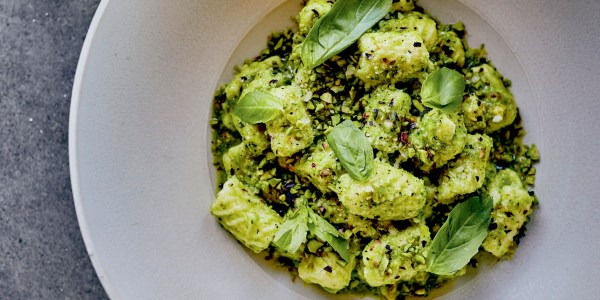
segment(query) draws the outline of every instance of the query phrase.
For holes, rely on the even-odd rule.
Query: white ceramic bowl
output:
[[[208,211],[215,192],[208,122],[213,92],[222,83],[231,78],[233,66],[254,55],[265,45],[267,34],[290,24],[290,18],[297,12],[300,1],[264,0],[222,1],[212,0],[103,0],[93,21],[81,55],[73,92],[70,126],[70,158],[74,197],[81,230],[90,256],[100,279],[110,297],[116,299],[295,299],[328,297],[317,289],[292,282],[287,272],[273,268],[257,256],[246,251],[219,227]],[[422,4],[445,22],[464,20],[472,46],[485,43],[496,66],[510,79],[528,132],[526,142],[537,144],[543,158],[538,168],[536,192],[541,203],[514,258],[483,269],[437,294],[449,299],[595,299],[600,293],[600,266],[597,252],[600,236],[595,226],[600,215],[598,175],[599,123],[593,119],[600,114],[597,88],[599,76],[600,1],[582,1],[534,0],[530,1],[422,0]]]

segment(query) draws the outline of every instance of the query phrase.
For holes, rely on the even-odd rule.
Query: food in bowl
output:
[[[335,1],[309,0],[296,17],[298,28],[274,33],[261,53],[238,68],[234,78],[216,91],[211,122],[213,130],[213,152],[218,173],[219,190],[210,210],[225,230],[251,251],[264,253],[286,266],[306,283],[315,284],[329,292],[380,296],[389,299],[410,295],[427,295],[431,290],[477,266],[480,257],[510,258],[537,203],[533,190],[535,178],[535,162],[539,160],[538,148],[521,143],[524,132],[508,78],[503,77],[486,55],[485,47],[470,48],[465,39],[465,27],[462,23],[444,24],[410,0],[339,0]]]

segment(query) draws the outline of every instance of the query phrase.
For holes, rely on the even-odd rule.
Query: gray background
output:
[[[76,218],[70,186],[67,141],[70,97],[74,74],[82,45],[89,25],[100,0],[68,0],[64,1],[24,0],[0,0],[0,299],[103,299],[107,298],[96,276],[83,243]]]

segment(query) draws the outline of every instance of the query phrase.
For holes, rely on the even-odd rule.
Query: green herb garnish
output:
[[[349,248],[349,244],[348,240],[341,236],[337,229],[326,220],[308,207],[305,200],[299,199],[299,203],[298,207],[295,211],[288,215],[280,227],[273,240],[273,244],[282,250],[294,254],[307,239],[307,232],[309,231],[323,241],[328,243],[346,262],[350,261]]]
[[[491,221],[492,199],[486,196],[483,197],[475,196],[470,198],[466,201],[457,205],[449,214],[448,218],[437,233],[432,242],[428,257],[428,271],[438,275],[450,275],[463,268],[478,251],[478,249],[487,235],[488,231],[488,227]]]
[[[322,240],[330,244],[330,246],[345,260],[343,261],[349,262],[350,258],[348,250],[349,248],[349,244],[348,240],[341,236],[338,230],[326,220],[311,209],[308,209],[309,216],[309,220],[308,227],[310,232],[315,235]]]
[[[275,235],[273,240],[273,244],[283,250],[289,253],[293,253],[297,251],[304,242],[306,242],[306,236],[308,229],[308,208],[304,205],[300,205],[297,210],[287,215],[284,221],[280,226],[279,229]]]
[[[356,41],[360,36],[374,25],[388,13],[392,5],[393,0],[337,0],[327,14],[318,20],[317,20],[304,41],[301,56],[303,62],[308,68],[313,68],[321,64],[328,59],[344,50]]]
[[[373,150],[369,142],[365,136],[349,119],[334,127],[332,131],[327,136],[327,142],[344,168],[353,179],[358,180],[364,180],[368,178],[373,170],[374,159]]]
[[[458,72],[444,67],[429,74],[423,84],[421,91],[421,100],[424,105],[431,108],[435,108],[447,113],[451,113],[455,111],[462,102],[465,88],[465,81],[463,76]]]
[[[272,120],[284,111],[282,103],[280,99],[268,93],[257,91],[255,92],[250,92],[244,95],[237,103],[233,109],[233,113],[246,123],[254,124],[267,122]]]

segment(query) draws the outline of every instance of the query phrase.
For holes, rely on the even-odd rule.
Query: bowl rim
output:
[[[81,99],[82,85],[86,71],[91,48],[94,42],[96,33],[102,21],[105,12],[111,0],[101,0],[95,12],[87,32],[78,61],[73,83],[69,115],[68,134],[68,148],[70,179],[74,205],[78,224],[87,253],[96,274],[105,292],[110,299],[115,298],[116,294],[114,288],[105,275],[106,273],[98,257],[94,255],[95,251],[95,247],[88,225],[83,206],[83,197],[81,193],[79,175],[79,168],[77,150],[78,112]]]

